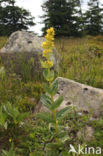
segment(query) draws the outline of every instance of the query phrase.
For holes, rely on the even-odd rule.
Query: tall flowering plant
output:
[[[64,130],[63,131],[64,127],[60,126],[60,122],[63,118],[68,112],[68,108],[65,108],[59,111],[58,112],[58,107],[62,104],[63,100],[63,96],[60,96],[58,99],[54,100],[54,96],[57,92],[58,88],[58,81],[54,81],[53,83],[54,78],[53,61],[51,56],[53,55],[54,41],[54,37],[55,33],[53,28],[52,27],[47,30],[47,33],[45,37],[46,41],[42,43],[43,51],[43,53],[44,61],[41,61],[41,63],[43,70],[43,74],[45,79],[47,83],[44,84],[44,88],[46,92],[46,93],[41,95],[41,100],[43,104],[47,107],[49,111],[48,113],[44,112],[40,113],[39,116],[40,118],[49,123],[49,130],[53,132],[53,138],[54,142],[47,145],[50,149],[51,148],[53,147],[53,151],[55,149],[59,151],[61,147],[63,147],[64,142],[68,139],[68,134]]]

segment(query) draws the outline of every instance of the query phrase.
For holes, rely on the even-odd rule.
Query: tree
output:
[[[45,21],[43,21],[45,25],[46,26],[42,29],[44,34],[45,34],[46,30],[47,28],[48,30],[48,28],[53,26],[55,29],[56,35],[60,35],[65,34],[64,30],[64,27],[66,27],[66,22],[65,15],[66,11],[65,11],[67,6],[66,5],[66,0],[49,0],[45,2],[42,7],[44,12],[47,13],[43,16],[44,20]],[[68,28],[65,28],[66,29]]]
[[[88,34],[92,35],[96,35],[101,34],[103,30],[102,31],[103,21],[103,16],[102,12],[103,10],[101,7],[100,9],[100,4],[99,0],[90,0],[88,4],[89,8],[89,9],[85,14],[85,22],[86,20],[85,25],[86,25],[85,30],[86,30]]]
[[[13,32],[15,32],[15,31],[24,29],[27,30],[28,28],[28,26],[33,26],[35,25],[33,19],[34,21],[34,19],[28,11],[19,7],[15,5],[15,0],[1,0],[0,3],[0,33],[1,37],[3,35],[9,35]]]
[[[52,26],[53,27],[55,28],[55,32],[58,37],[58,35],[71,36],[77,36],[80,30],[79,31],[80,26],[79,28],[80,20],[80,16],[77,16],[77,15],[79,12],[77,8],[78,6],[79,8],[79,3],[77,3],[77,0],[47,0],[42,6],[43,10],[45,13],[45,15],[41,17],[44,18],[44,21],[43,21],[45,25],[43,29],[42,30],[45,35],[46,29],[47,29]]]
[[[82,11],[82,6],[83,0],[77,0],[78,12],[78,18],[79,16],[78,21],[78,26],[79,36],[80,34],[83,35],[85,26],[84,15]]]

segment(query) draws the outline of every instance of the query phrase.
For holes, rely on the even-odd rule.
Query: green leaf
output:
[[[54,82],[51,87],[47,84],[43,84],[43,87],[48,94],[53,96],[57,93],[58,89],[58,80]]]
[[[25,118],[29,116],[29,113],[20,113],[17,107],[13,107],[9,102],[8,104],[3,106],[3,109],[6,115],[6,116],[11,117],[14,122],[15,119],[18,123],[24,120]]]
[[[5,122],[4,127],[7,131],[8,124],[9,123]]]
[[[50,82],[51,81],[53,81],[54,77],[54,72],[55,71],[46,69],[43,71],[43,75],[46,80]]]
[[[44,94],[42,94],[41,97],[41,101],[50,111],[51,109],[51,105],[52,105],[50,97]]]
[[[19,114],[16,119],[16,120],[18,123],[24,121],[24,119],[28,117],[29,115],[29,113],[25,112],[27,113],[19,113]]]
[[[19,113],[18,108],[14,107],[9,103],[7,103],[7,104],[3,106],[3,108],[6,114],[14,119],[16,119],[16,117],[17,117]]]
[[[59,138],[65,138],[63,137],[67,136],[67,132],[65,131],[61,131],[63,132],[59,132],[57,136]]]
[[[42,153],[40,153],[36,151],[32,153],[30,153],[30,156],[43,156]]]
[[[50,64],[48,64],[44,61],[39,61],[41,62],[41,66],[45,69],[49,69],[53,67],[53,61],[52,60],[48,60],[52,63]]]
[[[66,135],[63,137],[58,139],[64,144],[68,139],[69,141],[69,136],[67,135]]]
[[[4,126],[7,118],[7,116],[5,112],[3,112],[3,108],[1,106],[0,108],[0,125],[3,126]]]
[[[60,106],[63,101],[63,96],[61,96],[54,102],[53,103],[51,107],[52,110],[56,109]]]
[[[61,144],[55,143],[50,143],[45,146],[48,148],[50,148],[56,150],[54,149],[58,149],[61,148]]]
[[[48,84],[43,84],[43,87],[48,94],[51,95],[52,94],[52,90],[49,86]]]
[[[8,150],[10,151],[2,150],[2,156],[17,156],[15,150],[14,151],[14,146],[12,142],[11,148]]]
[[[0,113],[0,124],[3,126],[5,123],[7,116],[5,113]]]
[[[58,89],[58,80],[56,80],[52,85],[52,96],[53,96],[57,93]]]
[[[64,156],[71,156],[71,153],[70,153],[66,151],[62,151],[61,155]]]
[[[56,113],[56,116],[58,120],[65,117],[69,112],[69,110],[70,112],[69,107],[66,107],[62,109]]]
[[[44,112],[42,113],[38,113],[37,116],[38,117],[43,120],[50,123],[51,121],[51,123],[55,123],[55,120],[53,120],[52,115],[48,113]]]

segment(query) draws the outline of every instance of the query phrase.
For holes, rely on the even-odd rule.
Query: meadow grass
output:
[[[5,154],[2,154],[2,156],[8,155],[12,156],[10,151],[15,152],[14,156],[45,156],[45,148],[47,144],[53,142],[53,133],[51,133],[47,125],[48,123],[42,120],[35,116],[33,112],[35,106],[39,101],[41,92],[44,92],[42,84],[44,82],[38,77],[42,77],[37,75],[35,79],[31,78],[31,73],[29,69],[31,69],[31,64],[25,64],[24,59],[20,61],[22,61],[21,77],[15,73],[14,74],[12,64],[11,73],[5,72],[3,78],[0,77],[0,133],[0,153],[3,149]],[[62,58],[58,75],[64,77],[99,88],[103,88],[103,38],[102,36],[92,37],[88,36],[81,38],[66,38],[62,37],[55,40],[55,45]],[[103,114],[100,115],[100,118],[90,121],[91,114],[82,113],[82,117],[75,110],[74,113],[70,112],[67,117],[65,117],[61,124],[64,128],[68,128],[68,132],[69,138],[66,143],[64,147],[68,152],[70,148],[69,145],[73,144],[76,148],[78,144],[82,145],[87,144],[88,146],[99,147],[103,148]],[[76,134],[84,127],[87,125],[91,127],[95,130],[93,140],[87,141],[87,142],[82,138],[79,139]],[[21,117],[21,125],[13,118],[17,114],[11,115],[14,113],[14,109],[17,113],[18,111],[17,115],[21,116],[25,112],[29,112],[29,117],[24,120]],[[4,46],[7,41],[7,37],[0,37],[0,49]],[[11,114],[6,111],[5,107],[11,109]],[[5,123],[5,115],[8,117]],[[0,67],[4,66],[0,62]],[[13,143],[13,150],[11,148]],[[103,110],[103,108],[100,109]],[[72,154],[69,155],[72,156]]]
[[[55,41],[55,45],[57,50],[60,54],[62,59],[61,61],[60,70],[58,74],[58,76],[60,76],[74,80],[78,82],[82,83],[95,87],[99,88],[103,88],[103,36],[95,36],[97,37],[85,36],[87,37],[77,38],[69,38],[65,37],[57,38]],[[7,41],[8,38],[6,37],[0,37],[0,49],[4,46]]]
[[[0,37],[0,49],[4,46],[8,39],[8,37]]]
[[[57,49],[57,50],[61,55],[62,58],[61,63],[59,75],[60,76],[74,80],[91,86],[99,88],[103,88],[103,37],[101,36],[94,37],[86,36],[88,37],[80,38],[65,38],[63,37],[59,39],[56,39],[55,45]]]

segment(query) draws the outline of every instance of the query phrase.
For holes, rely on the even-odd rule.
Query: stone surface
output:
[[[58,77],[60,78],[57,78],[59,82],[59,86],[58,91],[55,97],[53,98],[55,99],[61,95],[65,96],[64,97],[64,100],[59,109],[61,109],[68,106],[72,107],[75,106],[75,109],[80,112],[91,113],[93,114],[93,117],[98,117],[103,109],[102,107],[103,103],[103,90],[101,89],[94,88],[83,84],[81,84],[72,80],[71,80],[64,78]],[[40,101],[36,108],[36,112],[43,111],[47,111],[47,109],[43,106],[41,102]]]
[[[4,55],[2,56],[7,55],[16,55],[16,53],[20,53],[20,52],[24,53],[28,53],[29,57],[32,54],[34,54],[38,56],[40,56],[41,55],[43,50],[41,46],[42,43],[45,39],[43,37],[39,37],[32,33],[28,32],[24,30],[20,31],[17,31],[12,34],[11,35],[9,38],[9,39],[5,46],[0,50],[0,54],[1,56]],[[60,60],[60,56],[54,47],[53,52],[53,57],[50,59],[53,59],[54,63],[54,65],[56,68],[57,69],[58,69]]]
[[[94,139],[93,133],[94,135],[94,129],[93,128],[89,126],[86,126],[82,128],[77,134],[78,139],[84,139],[84,141],[91,141],[89,140]]]

